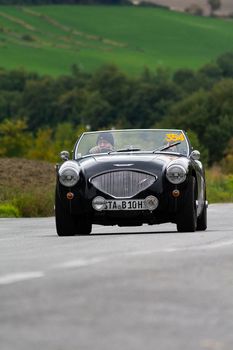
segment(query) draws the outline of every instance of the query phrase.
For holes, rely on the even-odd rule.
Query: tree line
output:
[[[195,146],[199,148],[209,165],[226,158],[232,152],[233,136],[233,53],[226,53],[213,62],[209,63],[196,71],[189,69],[180,69],[174,72],[163,68],[152,71],[146,68],[139,77],[131,77],[121,71],[114,65],[103,66],[93,73],[83,72],[77,65],[73,65],[70,74],[54,78],[50,76],[43,76],[20,69],[8,71],[0,68],[0,156],[26,156],[33,158],[48,159],[53,160],[54,144],[56,144],[56,152],[65,147],[70,149],[81,130],[87,129],[94,130],[109,128],[180,128],[188,131]]]

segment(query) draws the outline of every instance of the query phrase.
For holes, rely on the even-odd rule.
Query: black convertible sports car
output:
[[[91,132],[84,132],[76,143],[73,152],[72,160],[69,160],[69,152],[65,151],[61,152],[62,164],[57,166],[57,176],[55,208],[57,235],[62,236],[69,236],[77,234],[89,234],[92,229],[92,224],[131,226],[171,222],[177,224],[177,230],[181,232],[189,232],[197,230],[205,230],[207,226],[207,207],[205,177],[203,166],[199,159],[201,154],[192,148],[185,132],[181,130],[165,129],[135,130],[118,130]]]

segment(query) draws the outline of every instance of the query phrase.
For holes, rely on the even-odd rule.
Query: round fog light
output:
[[[93,209],[98,210],[96,211],[101,211],[105,209],[106,204],[106,200],[102,197],[100,196],[98,196],[94,198],[92,202],[92,205]]]
[[[159,203],[158,199],[154,196],[151,195],[145,198],[145,205],[147,209],[151,211],[156,209],[157,208]]]

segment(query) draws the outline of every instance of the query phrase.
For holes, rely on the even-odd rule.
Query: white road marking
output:
[[[145,255],[149,255],[157,253],[170,253],[182,251],[213,249],[214,249],[223,247],[233,245],[233,240],[229,241],[221,242],[210,242],[210,243],[198,246],[190,247],[183,247],[159,249],[155,250],[138,251],[126,252],[118,254],[107,256],[109,257],[96,257],[84,259],[71,260],[60,264],[54,265],[53,269],[78,268],[97,264],[102,262],[107,261],[114,259],[120,259],[125,257]]]
[[[44,277],[44,272],[39,271],[36,271],[32,272],[26,272],[10,274],[0,276],[0,285],[5,285],[14,283],[26,280],[37,278]]]
[[[114,259],[118,259],[136,256],[149,255],[157,253],[170,253],[182,251],[202,250],[209,249],[215,249],[233,245],[233,240],[226,240],[228,241],[211,242],[199,246],[187,247],[177,247],[153,250],[139,251],[126,252],[121,254],[111,255],[107,257],[96,257],[84,259],[80,259],[67,261],[63,263],[54,265],[53,267],[48,268],[47,273],[49,270],[60,269],[80,268],[84,267],[97,264],[102,262],[107,261]],[[27,280],[44,277],[46,275],[46,271],[32,271],[30,272],[22,272],[0,276],[0,285],[5,285]]]
[[[202,250],[211,249],[215,249],[233,245],[233,240],[227,240],[229,241],[210,242],[209,243],[191,247],[174,247],[157,250],[138,251],[126,253],[125,255],[132,255],[130,256],[137,255],[144,255],[156,253],[170,253],[182,251]]]
[[[65,262],[54,266],[54,268],[62,268],[60,269],[67,268],[76,268],[83,267],[91,265],[102,262],[103,261],[110,260],[107,258],[101,258],[101,257],[99,258],[81,259],[67,261]]]
[[[212,249],[219,248],[231,245],[233,245],[233,240],[229,240],[227,241],[223,241],[215,242],[211,243],[208,245],[207,246],[208,249]],[[204,248],[200,247],[203,249],[205,249],[205,246],[202,247]]]
[[[209,243],[197,246],[189,247],[171,248],[168,248],[163,251],[165,252],[171,252],[182,251],[189,250],[187,251],[198,250],[203,250],[216,249],[233,245],[233,240],[229,240],[227,241],[211,242]]]

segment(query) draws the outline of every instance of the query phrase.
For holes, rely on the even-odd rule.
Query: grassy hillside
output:
[[[68,72],[71,65],[75,63],[85,70],[90,71],[105,63],[114,63],[131,74],[139,73],[146,65],[152,69],[159,66],[165,66],[174,69],[181,67],[197,68],[227,51],[233,50],[233,20],[224,20],[209,18],[195,17],[185,14],[154,8],[125,7],[85,6],[50,6],[18,7],[0,6],[0,66],[7,68],[25,67],[27,69],[53,75],[58,75]]]

